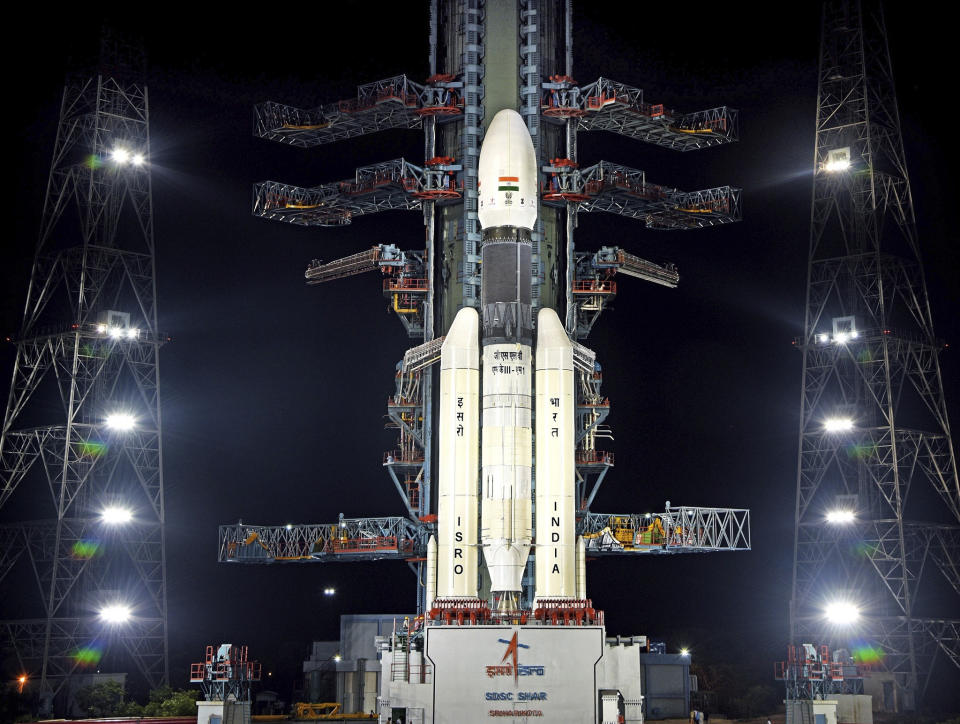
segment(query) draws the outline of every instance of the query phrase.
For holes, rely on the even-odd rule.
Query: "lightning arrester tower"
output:
[[[870,666],[879,693],[896,709],[914,709],[921,701],[938,653],[960,666],[960,621],[944,617],[958,610],[956,600],[928,594],[926,577],[941,572],[960,595],[960,489],[938,358],[942,343],[935,337],[923,271],[883,15],[879,4],[848,0],[826,3],[823,12],[804,337],[795,341],[803,357],[790,631],[792,644],[816,643],[848,649],[858,664]],[[859,618],[846,629],[828,621],[823,612],[830,604],[844,606]]]
[[[163,486],[158,351],[165,338],[158,332],[148,104],[143,51],[105,33],[102,40],[99,66],[91,72],[70,74],[64,88],[56,140],[21,330],[15,340],[17,353],[0,442],[1,580],[20,582],[22,594],[4,597],[3,607],[24,606],[4,616],[0,626],[23,671],[39,681],[41,701],[49,709],[70,678],[90,668],[139,671],[150,687],[168,682]],[[36,587],[21,582],[32,578]]]

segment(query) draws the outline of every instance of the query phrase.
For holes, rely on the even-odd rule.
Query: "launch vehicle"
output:
[[[535,332],[531,311],[531,231],[536,220],[538,203],[536,157],[527,127],[519,114],[508,108],[497,113],[488,129],[479,158],[479,218],[483,229],[481,309],[461,308],[443,344],[441,352],[437,542],[428,547],[428,611],[434,603],[478,597],[478,557],[481,550],[489,576],[495,610],[518,613],[521,608],[522,579],[533,540],[533,510],[537,510],[536,602],[575,598],[578,590],[574,520],[574,432],[573,347],[554,309],[540,309]],[[537,480],[535,499],[532,481]]]

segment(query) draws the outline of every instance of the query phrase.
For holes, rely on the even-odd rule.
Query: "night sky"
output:
[[[355,85],[402,73],[420,82],[428,75],[426,3],[337,3],[339,21],[319,3],[216,14],[165,7],[148,20],[75,8],[62,11],[51,25],[26,31],[31,52],[6,61],[16,174],[7,180],[16,234],[4,240],[1,332],[18,330],[50,160],[67,58],[94,50],[101,21],[144,36],[151,64],[149,86],[160,327],[174,338],[161,352],[171,674],[174,685],[187,686],[188,662],[200,659],[206,644],[243,643],[280,678],[292,677],[313,639],[336,639],[341,613],[409,612],[414,604],[414,578],[404,563],[251,567],[216,563],[217,525],[239,520],[262,524],[335,521],[337,516],[400,515],[403,508],[380,461],[396,436],[382,424],[396,362],[412,344],[380,294],[379,275],[367,274],[315,287],[305,286],[302,273],[311,258],[331,260],[383,243],[422,249],[421,214],[389,211],[338,229],[302,228],[251,217],[251,185],[266,178],[308,186],[349,177],[356,166],[401,157],[422,163],[422,133],[393,131],[304,151],[252,137],[252,106],[267,99],[305,107],[355,95]],[[689,111],[725,104],[741,110],[741,143],[682,155],[604,133],[580,134],[580,161],[586,165],[603,159],[646,170],[651,182],[692,190],[727,184],[743,187],[743,223],[693,232],[649,232],[640,222],[597,213],[580,216],[578,249],[617,245],[644,258],[676,263],[682,280],[676,290],[621,277],[618,297],[586,341],[603,365],[615,441],[604,444],[618,460],[592,507],[599,512],[662,510],[664,503],[752,508],[753,550],[746,553],[599,561],[588,566],[588,594],[606,614],[609,634],[645,633],[714,658],[737,658],[765,685],[788,634],[801,360],[790,341],[802,331],[814,132],[819,15],[816,3],[797,3],[759,14],[714,3],[675,4],[624,17],[610,4],[580,2],[575,6],[574,77],[583,84],[604,76],[645,89],[645,100]],[[943,107],[953,80],[947,57],[952,31],[899,5],[887,16],[906,148],[936,331],[949,342],[959,338],[958,253],[952,223],[958,185],[951,165],[954,121]],[[940,358],[953,422],[960,421],[957,354],[949,351]],[[8,386],[15,348],[2,349],[2,384]],[[332,601],[321,593],[329,585],[338,589]]]

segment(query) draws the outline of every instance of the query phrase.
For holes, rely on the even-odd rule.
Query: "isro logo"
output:
[[[530,649],[528,645],[519,643],[518,638],[518,632],[515,631],[511,640],[498,639],[498,642],[508,645],[499,665],[486,665],[486,675],[491,678],[502,676],[513,676],[516,682],[519,676],[529,676],[534,675],[541,676],[545,675],[545,667],[541,665],[518,665],[518,648]]]

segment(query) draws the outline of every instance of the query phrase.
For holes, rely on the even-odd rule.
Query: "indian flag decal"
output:
[[[498,182],[499,182],[498,191],[519,191],[519,185],[518,187],[519,177],[499,177]]]

